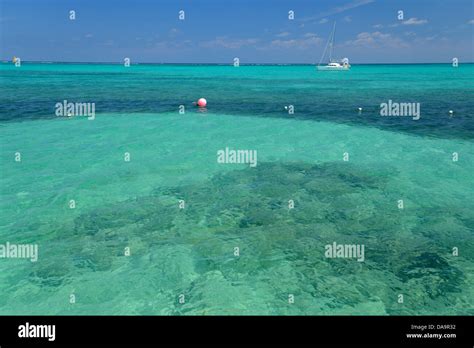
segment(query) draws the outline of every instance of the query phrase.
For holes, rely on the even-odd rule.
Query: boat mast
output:
[[[333,30],[328,38],[327,42],[320,60],[318,64],[318,66],[320,66],[325,56],[328,49],[329,47],[329,63],[333,62],[332,61],[332,56],[333,44],[335,36],[335,32],[336,22],[334,22]]]
[[[335,37],[336,21],[335,21],[333,26],[333,30],[330,39],[330,44],[329,59],[330,64],[332,61],[332,57],[334,41]]]

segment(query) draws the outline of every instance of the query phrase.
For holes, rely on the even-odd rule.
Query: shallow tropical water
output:
[[[39,261],[0,258],[0,314],[295,314],[300,315],[365,314],[474,314],[474,170],[472,81],[474,65],[464,65],[456,70],[448,65],[408,66],[355,66],[348,74],[318,73],[311,66],[133,66],[50,64],[25,64],[20,68],[0,64],[1,163],[0,243],[38,243]],[[421,103],[421,120],[415,121],[408,117],[388,118],[379,117],[379,104],[389,100]],[[55,117],[55,104],[63,101],[96,102],[96,119]],[[258,166],[217,163],[217,151],[225,148],[258,150]],[[365,245],[365,262],[350,258],[325,258],[325,246],[332,243]],[[208,99],[207,112],[197,112],[190,103],[202,95]],[[295,115],[288,115],[283,106],[295,105]],[[184,116],[177,113],[180,103],[187,107]],[[76,200],[76,209],[69,209],[69,200]],[[21,162],[15,162],[15,152],[21,153]],[[124,152],[130,153],[130,162],[124,161]],[[185,209],[179,209],[179,200],[185,200]],[[70,304],[70,294],[76,295],[76,303]],[[130,248],[131,256],[124,256],[124,248]],[[459,153],[459,161],[453,161],[453,152]],[[288,207],[288,200],[294,200],[294,210]],[[459,256],[453,255],[453,248],[459,248]]]

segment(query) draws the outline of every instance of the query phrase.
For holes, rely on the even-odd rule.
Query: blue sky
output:
[[[474,61],[473,35],[474,29],[474,0],[253,0],[116,0],[112,1],[88,0],[0,0],[0,58],[6,61],[17,55],[23,60],[87,62],[123,62],[124,57],[130,57],[132,62],[179,63],[232,63],[234,57],[239,57],[241,63],[315,63],[319,61],[334,21],[337,21],[335,56],[348,57],[352,63],[385,63],[450,62],[454,56],[462,62]],[[178,20],[179,10],[185,10],[185,21]],[[69,20],[69,10],[76,11],[76,20]],[[288,20],[288,10],[294,10],[295,20]],[[397,18],[398,10],[404,11],[404,21]]]

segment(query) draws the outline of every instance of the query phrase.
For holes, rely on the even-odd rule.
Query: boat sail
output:
[[[323,54],[317,67],[318,70],[342,71],[349,70],[350,66],[349,62],[347,58],[345,58],[339,61],[333,59],[333,51],[335,36],[336,22],[334,22],[333,30],[330,35],[325,48]],[[327,52],[329,47],[329,63],[326,65],[320,66]]]

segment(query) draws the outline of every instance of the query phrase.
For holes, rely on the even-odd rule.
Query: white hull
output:
[[[326,71],[345,71],[350,70],[350,67],[348,66],[317,66],[317,70]]]

